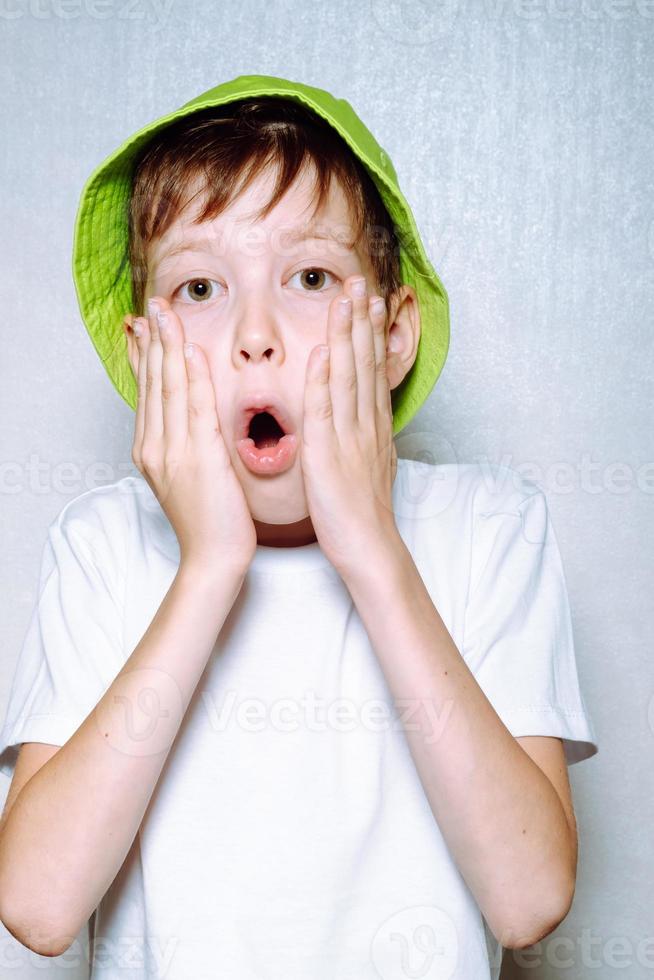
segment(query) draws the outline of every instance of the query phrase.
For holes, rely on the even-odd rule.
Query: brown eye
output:
[[[181,284],[174,293],[182,293],[183,298],[188,298],[197,303],[200,303],[212,297],[214,293],[214,285],[218,285],[215,281],[204,278],[197,278],[188,280]],[[182,292],[188,288],[188,292]]]
[[[324,286],[325,280],[325,276],[336,278],[333,274],[324,269],[313,267],[300,270],[291,279],[295,279],[295,276],[300,276],[302,280],[302,287],[304,291],[321,291]]]

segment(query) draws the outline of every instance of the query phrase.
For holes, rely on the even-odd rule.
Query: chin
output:
[[[293,524],[305,520],[309,514],[301,476],[294,475],[292,470],[275,478],[262,479],[253,476],[243,487],[252,518],[261,523],[282,525]]]

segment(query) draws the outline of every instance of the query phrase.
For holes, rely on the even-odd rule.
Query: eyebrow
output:
[[[161,262],[163,259],[186,253],[206,254],[210,249],[207,248],[205,241],[198,239],[196,240],[190,240],[179,243],[175,245],[171,245],[164,250],[157,257],[157,262]]]
[[[300,241],[311,239],[332,240],[350,250],[354,249],[354,242],[350,240],[346,241],[341,237],[328,231],[313,227],[299,226],[299,227],[286,230],[284,234],[286,238],[290,243],[294,244]]]
[[[354,251],[355,243],[351,239],[344,241],[342,237],[325,230],[316,227],[299,226],[294,228],[284,229],[283,235],[286,243],[293,244],[312,239],[333,241],[348,251]],[[211,251],[207,246],[205,238],[191,238],[185,241],[171,245],[162,252],[157,258],[157,264],[164,259],[187,253],[205,254]]]

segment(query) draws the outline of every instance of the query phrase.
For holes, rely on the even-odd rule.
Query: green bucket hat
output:
[[[410,208],[400,189],[397,175],[391,160],[345,99],[338,99],[322,89],[278,77],[259,75],[242,75],[209,90],[134,133],[91,174],[82,191],[75,223],[72,260],[72,271],[81,316],[95,348],[115,388],[130,407],[136,411],[138,389],[128,357],[123,317],[134,306],[128,250],[128,211],[135,158],[147,142],[165,126],[198,110],[249,97],[275,95],[287,97],[309,107],[335,128],[369,173],[394,224],[400,245],[401,280],[416,289],[421,315],[421,335],[414,366],[393,393],[393,435],[406,426],[427,398],[441,372],[449,347],[449,306],[447,294],[426,253]]]

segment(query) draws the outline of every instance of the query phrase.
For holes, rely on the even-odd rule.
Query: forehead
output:
[[[171,224],[164,235],[152,243],[148,251],[148,263],[154,267],[194,251],[221,253],[237,251],[254,243],[291,249],[305,240],[323,240],[341,251],[358,253],[354,219],[346,196],[338,180],[333,178],[322,207],[314,212],[314,171],[312,167],[300,172],[284,195],[264,218],[257,218],[257,214],[269,200],[273,191],[276,174],[272,165],[265,170],[217,217],[198,223],[197,219],[206,200],[206,189],[198,179],[188,188],[191,202]]]

